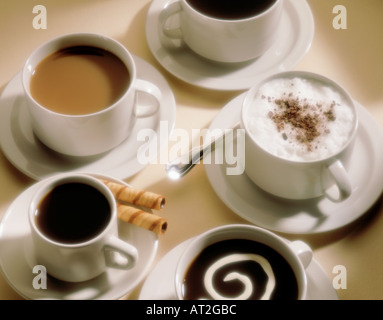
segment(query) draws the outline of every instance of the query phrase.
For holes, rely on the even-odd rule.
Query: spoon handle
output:
[[[166,171],[169,177],[173,179],[177,179],[187,174],[194,166],[196,164],[200,163],[204,156],[215,149],[216,144],[224,138],[226,134],[225,130],[221,135],[217,137],[207,144],[192,148],[186,153],[168,163],[166,167]],[[238,122],[228,129],[236,129],[240,127],[240,123]]]

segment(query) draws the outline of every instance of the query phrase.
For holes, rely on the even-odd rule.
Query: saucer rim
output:
[[[332,219],[331,223],[327,223],[324,228],[322,224],[313,230],[312,228],[302,230],[301,226],[297,226],[297,223],[292,223],[292,221],[297,222],[298,217],[285,217],[281,216],[281,223],[276,225],[270,224],[257,214],[253,215],[249,212],[250,208],[243,208],[244,205],[254,208],[253,204],[246,203],[241,199],[243,205],[238,205],[237,200],[233,201],[228,199],[223,194],[234,190],[227,182],[227,178],[222,169],[222,165],[208,164],[204,164],[208,180],[216,194],[224,204],[236,214],[247,221],[264,228],[277,232],[289,234],[313,235],[337,230],[350,225],[365,215],[368,211],[376,202],[383,193],[383,167],[376,166],[371,169],[372,180],[369,180],[371,185],[375,185],[372,191],[366,195],[367,188],[360,188],[354,192],[363,193],[357,208],[352,205],[353,214],[347,214],[347,219],[338,219],[338,215],[334,217],[328,216],[325,217]],[[375,139],[377,134],[383,141],[383,130],[368,111],[361,104],[354,100],[359,116],[359,130],[365,130],[369,139],[373,130]],[[247,93],[242,93],[227,103],[213,121],[210,125],[209,129],[220,128],[219,122],[223,121],[225,113],[241,112],[239,107]],[[347,200],[337,204],[331,204],[326,206],[336,206],[340,208],[343,206],[349,207]],[[248,184],[253,186],[252,190],[256,190],[257,194],[261,194],[261,190],[257,191],[257,187],[250,181]],[[242,175],[236,178],[241,180],[248,179],[244,172]],[[224,189],[216,180],[222,180],[226,182]],[[265,204],[270,203],[272,198],[263,197]],[[383,151],[375,150],[375,152],[379,152],[379,158],[383,160]],[[276,205],[281,209],[285,208],[281,198],[281,204]],[[235,114],[230,121],[235,122],[237,116]],[[365,125],[372,120],[372,125]],[[371,144],[377,139],[370,140]],[[369,160],[375,163],[377,160]],[[313,201],[309,199],[305,202]],[[296,214],[301,215],[305,212]],[[356,212],[359,207],[360,211]],[[286,222],[289,222],[287,227]]]
[[[133,291],[147,275],[152,267],[157,256],[159,244],[159,238],[157,234],[147,231],[135,226],[132,226],[137,230],[134,232],[145,232],[149,235],[148,240],[152,241],[151,249],[148,255],[148,261],[143,262],[145,267],[140,269],[137,275],[130,284],[120,285],[121,289],[117,290],[120,293],[109,296],[108,290],[104,290],[93,300],[114,300],[119,299]],[[1,248],[1,243],[4,239],[4,231],[7,227],[6,225],[10,216],[15,214],[14,209],[17,203],[31,197],[33,192],[47,179],[50,179],[60,175],[66,175],[71,173],[59,173],[48,176],[43,181],[39,181],[34,183],[17,196],[9,206],[0,220],[0,246]],[[5,258],[0,251],[0,272],[5,280],[15,292],[25,299],[58,299],[57,296],[62,296],[61,291],[55,296],[49,295],[49,287],[45,290],[36,290],[39,291],[43,291],[43,294],[36,295],[36,296],[28,294],[23,288],[25,284],[19,286],[10,278],[8,273],[4,264]],[[89,175],[97,178],[106,179],[129,186],[131,186],[122,180],[116,178],[109,175],[89,172],[81,172],[81,174]],[[22,255],[24,258],[23,262],[29,270],[30,266],[28,261],[28,257],[25,253],[24,241],[20,245],[19,249],[23,251]],[[110,268],[104,273],[107,276],[116,272],[114,269]],[[25,227],[28,225],[27,218],[25,215],[24,219]],[[24,240],[29,237],[29,233],[23,235]],[[122,228],[130,228],[131,226],[127,224]],[[149,209],[144,209],[151,213],[153,211]],[[88,281],[97,281],[97,276],[96,278]],[[75,286],[81,286],[83,283],[79,283]],[[111,286],[109,293],[114,289]]]
[[[61,160],[56,160],[55,152],[44,151],[42,146],[36,146],[35,138],[33,132],[27,132],[20,130],[16,133],[22,136],[23,140],[21,147],[15,142],[15,138],[11,126],[11,118],[15,107],[25,108],[25,99],[22,93],[21,74],[20,70],[7,84],[0,97],[0,148],[3,154],[14,167],[24,174],[32,179],[37,181],[56,172],[62,172],[73,171],[77,172],[84,171],[88,171],[97,172],[101,174],[109,174],[121,179],[126,179],[136,174],[145,168],[150,162],[144,164],[137,161],[137,153],[134,157],[133,152],[127,152],[126,161],[117,161],[117,157],[122,153],[122,148],[131,144],[133,140],[129,137],[118,146],[100,157],[90,158],[91,160],[85,161],[80,165],[71,165],[65,162],[65,157],[63,157],[65,165],[61,165]],[[164,106],[156,116],[156,121],[154,126],[150,128],[158,133],[160,121],[166,121],[168,124],[169,136],[174,129],[176,118],[176,102],[174,94],[166,79],[155,67],[145,60],[137,56],[132,55],[137,65],[137,77],[144,79],[156,79],[152,81],[160,88],[163,93],[164,101]],[[142,121],[149,122],[154,116],[142,119],[137,119],[132,131],[134,132],[143,125]],[[28,143],[32,146],[34,154],[40,161],[35,161],[26,153],[25,148]],[[23,121],[30,121],[29,117],[26,112],[24,117],[28,117]],[[152,139],[146,143],[154,143],[156,139]],[[163,150],[159,147],[157,151],[158,154]],[[159,141],[159,146],[167,145],[161,142]],[[108,166],[109,161],[113,161],[112,166]],[[9,99],[8,104],[5,104],[5,99]],[[18,103],[16,99],[23,99]],[[47,164],[47,156],[50,160]]]
[[[284,11],[289,18],[289,22],[297,23],[301,26],[304,25],[304,28],[300,27],[301,31],[294,38],[294,44],[289,46],[294,48],[289,51],[287,47],[285,50],[290,52],[288,56],[275,65],[274,62],[268,70],[260,72],[256,72],[259,68],[255,60],[246,66],[247,72],[244,72],[242,77],[238,77],[237,72],[229,76],[225,76],[221,79],[213,74],[208,77],[202,76],[200,81],[192,79],[188,76],[188,69],[181,67],[177,60],[176,55],[164,48],[156,33],[158,32],[158,22],[161,9],[174,0],[154,0],[151,4],[147,13],[145,27],[146,41],[153,55],[163,68],[175,77],[187,83],[203,88],[212,90],[227,91],[245,90],[252,86],[252,83],[260,77],[264,77],[270,74],[292,68],[301,61],[311,48],[315,33],[315,23],[313,14],[310,6],[306,0],[300,1],[286,0]],[[207,61],[193,53],[190,49],[186,48],[185,52],[197,61],[196,66],[199,61]],[[293,17],[289,17],[297,13],[298,19],[294,21]],[[280,31],[284,32],[285,28],[281,26]],[[270,55],[268,50],[264,56]],[[269,59],[273,60],[278,59],[274,57]],[[177,68],[183,69],[177,72]],[[244,79],[238,82],[238,78]]]

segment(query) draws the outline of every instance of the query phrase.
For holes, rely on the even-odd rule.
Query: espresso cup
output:
[[[241,121],[241,127],[246,131],[245,148],[245,174],[258,186],[269,193],[284,198],[297,200],[314,198],[324,196],[332,201],[337,202],[345,200],[352,194],[353,188],[348,170],[357,133],[358,123],[358,115],[352,98],[340,85],[329,79],[318,74],[300,71],[290,71],[276,74],[267,78],[249,90],[245,97],[242,108]]]
[[[160,24],[164,36],[172,40],[181,39],[192,51],[205,58],[215,61],[227,63],[235,63],[249,61],[262,55],[272,46],[276,39],[283,9],[283,0],[243,1],[191,0],[177,0],[168,2],[160,14]],[[179,26],[170,26],[170,20],[179,15]]]
[[[153,116],[161,106],[161,92],[159,88],[150,82],[137,78],[136,66],[133,57],[123,45],[113,39],[103,35],[88,33],[75,33],[57,37],[43,44],[32,52],[25,63],[22,73],[22,81],[28,108],[30,113],[33,132],[41,142],[56,152],[71,156],[91,156],[101,154],[114,148],[124,141],[130,134],[137,118]],[[137,95],[150,95],[149,104],[141,106]],[[51,56],[51,61],[66,63],[61,69],[56,69],[58,64],[47,65]],[[84,76],[85,80],[81,81],[79,76]],[[105,100],[104,105],[97,105]],[[78,100],[69,100],[73,97]]]
[[[83,174],[60,174],[49,178],[42,182],[41,186],[34,195],[29,206],[29,220],[34,251],[37,263],[45,267],[48,274],[60,280],[71,282],[80,282],[94,278],[106,271],[107,267],[126,270],[132,268],[138,259],[138,253],[136,248],[118,237],[118,226],[116,206],[116,202],[112,193],[105,184],[91,176]]]
[[[312,250],[307,244],[301,241],[289,242],[273,233],[255,226],[240,224],[234,224],[211,229],[193,238],[182,254],[177,264],[175,278],[175,288],[178,299],[185,300],[207,299],[212,300],[288,300],[305,299],[307,294],[307,278],[305,269],[309,266],[312,259]]]

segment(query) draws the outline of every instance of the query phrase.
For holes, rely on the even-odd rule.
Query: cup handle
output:
[[[302,263],[305,269],[309,266],[312,260],[313,255],[312,250],[305,242],[298,240],[295,241],[291,242],[290,241],[289,246],[294,252],[298,257]]]
[[[129,269],[135,266],[138,259],[138,253],[137,249],[133,246],[118,238],[114,236],[109,237],[104,246],[104,252],[106,265],[109,267],[119,269]],[[117,252],[120,255],[116,255]]]
[[[335,202],[340,202],[344,200],[350,196],[352,192],[352,185],[348,174],[341,161],[337,160],[329,166],[328,167],[329,172],[332,177],[333,178],[338,189],[339,193],[338,197],[334,197],[334,196],[330,194],[328,190],[327,189],[325,193],[327,197],[331,200]]]
[[[172,28],[168,28],[167,25],[168,20],[174,15],[177,14],[182,11],[182,8],[179,0],[176,1],[171,3],[167,4],[162,11],[159,17],[159,22],[164,35],[170,38],[175,39],[182,39],[183,35],[182,31],[180,27]]]
[[[135,98],[135,114],[137,118],[144,118],[152,116],[157,113],[161,106],[162,94],[159,88],[150,82],[140,79],[136,79],[135,84],[136,97]],[[138,95],[140,93],[147,96],[151,96],[155,100],[152,99],[145,105],[138,103]]]

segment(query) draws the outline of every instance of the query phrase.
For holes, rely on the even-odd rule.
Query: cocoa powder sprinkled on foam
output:
[[[327,127],[327,123],[336,119],[334,111],[334,108],[336,104],[333,100],[330,104],[326,103],[318,103],[314,105],[307,102],[307,100],[294,97],[292,93],[285,93],[282,98],[276,99],[275,98],[263,95],[261,99],[266,99],[275,105],[274,110],[269,112],[268,115],[273,121],[284,140],[294,141],[306,146],[308,151],[312,151],[316,146],[317,137],[331,133]]]

